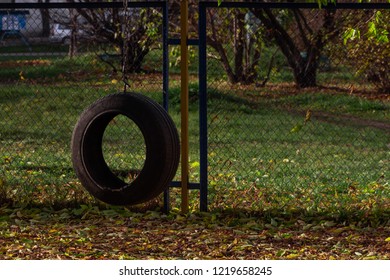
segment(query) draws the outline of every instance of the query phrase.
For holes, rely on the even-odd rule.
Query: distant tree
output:
[[[49,37],[50,35],[50,14],[48,9],[41,9],[42,23],[42,37]],[[50,3],[50,0],[38,0],[38,3]]]
[[[89,40],[96,43],[108,43],[117,47],[120,51],[122,59],[122,64],[126,63],[126,69],[129,73],[140,72],[142,69],[142,64],[146,55],[148,54],[156,40],[157,34],[161,27],[162,22],[160,13],[153,9],[129,9],[125,11],[122,9],[116,9],[78,9],[77,11],[80,16],[80,20],[83,21],[82,30],[87,35]],[[94,0],[82,0],[82,2],[94,2]],[[81,1],[70,0],[76,2]]]
[[[248,10],[240,9],[208,9],[208,24],[207,43],[216,51],[231,83],[253,83],[257,78],[260,59],[264,45],[275,44],[281,50],[293,72],[296,85],[302,88],[316,86],[317,82],[317,72],[321,54],[327,42],[339,34],[338,24],[342,21],[337,17],[335,10],[319,9],[311,11],[296,9],[252,9]],[[322,6],[329,0],[318,0]],[[256,2],[268,2],[265,0],[260,0]]]
[[[337,15],[337,10],[320,9],[313,11],[306,11],[298,9],[283,10],[267,9],[253,9],[252,13],[261,21],[268,33],[268,36],[272,38],[286,58],[287,61],[293,72],[296,84],[299,88],[311,87],[317,85],[317,71],[321,54],[327,42],[339,34],[338,24],[342,21]]]
[[[208,10],[208,22],[207,43],[213,48],[225,71],[230,82],[247,84],[255,82],[257,77],[263,40],[260,32],[261,26],[253,22],[253,18],[248,11],[237,9],[232,10]]]

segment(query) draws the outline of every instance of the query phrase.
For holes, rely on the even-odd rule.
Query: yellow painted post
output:
[[[189,82],[188,63],[188,47],[187,43],[188,37],[188,0],[181,0],[181,212],[184,214],[188,212],[189,206],[189,190],[188,186],[189,178],[189,143],[188,120],[189,116],[188,109],[189,104],[188,97],[188,86]]]

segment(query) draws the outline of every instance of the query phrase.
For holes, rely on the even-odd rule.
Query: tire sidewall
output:
[[[75,171],[82,184],[92,195],[101,200],[110,204],[121,205],[137,204],[147,201],[161,193],[167,186],[172,179],[177,169],[179,158],[179,143],[177,131],[172,120],[162,107],[157,103],[150,99],[140,94],[133,93],[129,94],[122,94],[110,95],[97,101],[84,111],[76,125],[72,138],[72,160]],[[146,149],[146,156],[143,168],[138,176],[129,185],[122,181],[122,187],[113,189],[109,186],[110,182],[116,186],[121,184],[120,179],[113,179],[103,184],[93,176],[94,163],[88,162],[85,157],[89,155],[84,152],[88,149],[88,144],[85,140],[90,132],[91,127],[101,119],[106,117],[113,118],[118,115],[123,115],[132,120],[140,130],[144,138]],[[97,135],[98,138],[104,135]],[[98,162],[95,164],[103,164]]]

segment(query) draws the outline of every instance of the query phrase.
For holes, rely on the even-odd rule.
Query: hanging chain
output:
[[[128,71],[128,51],[129,49],[128,42],[130,34],[129,33],[129,19],[128,4],[128,0],[123,0],[124,16],[124,23],[122,21],[122,27],[124,25],[122,32],[123,40],[123,44],[122,51],[123,49],[122,57],[123,61],[122,62],[122,80],[124,84],[124,92],[126,93],[128,87],[130,87],[129,83],[128,82],[126,74]]]

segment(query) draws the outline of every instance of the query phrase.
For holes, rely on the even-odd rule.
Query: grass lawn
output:
[[[265,88],[230,86],[223,81],[211,80],[209,84],[208,114],[209,160],[209,213],[197,213],[198,192],[191,192],[191,209],[195,212],[184,217],[177,212],[181,197],[176,189],[172,191],[172,213],[164,214],[157,211],[161,205],[161,198],[133,210],[106,206],[96,201],[85,192],[74,174],[70,160],[70,142],[72,130],[82,110],[98,98],[123,89],[119,75],[112,74],[109,67],[93,57],[84,57],[85,60],[52,59],[0,62],[0,165],[0,258],[149,258],[272,258],[291,259],[304,258],[389,259],[390,194],[389,184],[390,132],[390,103],[385,100],[372,100],[361,94],[347,94],[344,88],[313,88],[299,92],[288,84],[269,83]],[[131,142],[128,127],[122,119],[117,119],[110,125],[105,144],[106,156],[113,169],[139,168],[145,149],[133,149],[139,146],[139,138]],[[190,88],[190,181],[199,181],[197,86],[193,83]],[[131,87],[161,101],[161,74],[145,74],[131,77]],[[179,85],[174,75],[171,81],[170,114],[180,129]],[[45,246],[38,246],[41,236],[45,236]],[[178,251],[185,244],[187,249]],[[25,248],[19,253],[18,246]],[[100,237],[102,231],[107,238]]]

